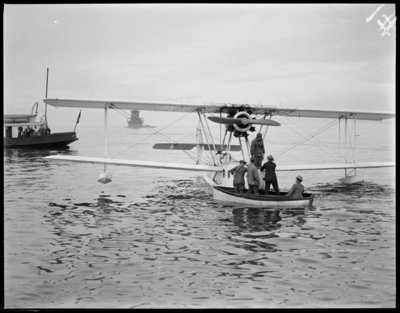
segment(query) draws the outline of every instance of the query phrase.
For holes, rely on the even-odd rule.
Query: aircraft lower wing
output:
[[[343,169],[366,168],[373,168],[392,167],[396,167],[395,163],[391,162],[366,162],[362,163],[348,163],[326,164],[316,164],[294,165],[287,165],[289,166],[281,165],[277,165],[276,171],[287,171],[310,170],[330,170]]]
[[[92,163],[135,167],[154,168],[179,170],[207,172],[220,172],[224,170],[222,167],[215,166],[182,164],[178,163],[157,162],[151,161],[129,160],[82,156],[53,155],[45,157],[45,159],[53,160],[68,161],[86,163]],[[372,168],[393,167],[397,166],[392,162],[366,162],[362,163],[348,163],[326,164],[316,164],[294,165],[278,165],[275,171],[287,171],[310,170],[334,170],[343,169],[366,168]]]
[[[47,159],[51,160],[68,161],[86,163],[92,163],[114,165],[136,167],[152,168],[169,169],[179,170],[207,172],[217,172],[224,170],[220,167],[214,166],[200,165],[180,164],[176,163],[156,162],[149,161],[131,160],[116,159],[106,158],[92,157],[78,156],[56,155],[44,157]]]

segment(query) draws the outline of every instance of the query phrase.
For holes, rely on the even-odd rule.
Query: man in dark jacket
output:
[[[237,193],[244,194],[245,182],[244,176],[247,171],[247,169],[245,166],[246,162],[243,160],[241,160],[239,165],[238,165],[230,170],[229,169],[229,173],[233,174],[234,176],[233,184]]]
[[[250,148],[251,155],[254,159],[255,166],[258,168],[260,168],[264,157],[265,151],[264,145],[261,133],[258,133],[255,139],[252,140]]]
[[[267,156],[268,161],[260,168],[261,171],[265,170],[265,179],[264,177],[265,183],[265,190],[266,194],[268,194],[270,189],[270,185],[272,184],[276,194],[279,195],[279,190],[277,178],[275,171],[276,167],[276,164],[272,161],[274,161],[274,159],[272,155]]]

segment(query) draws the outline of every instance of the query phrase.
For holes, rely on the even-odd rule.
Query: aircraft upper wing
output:
[[[150,102],[135,101],[91,100],[45,98],[44,103],[57,107],[71,107],[104,109],[107,104],[109,109],[138,110],[176,112],[193,112],[216,113],[227,113],[234,108],[244,108],[251,109],[254,114],[265,114],[275,116],[305,117],[310,118],[332,118],[355,117],[360,120],[382,120],[396,117],[395,113],[376,111],[342,110],[325,110],[305,109],[289,108],[260,105],[238,104],[221,104],[199,105],[187,104]]]
[[[332,170],[343,169],[366,168],[375,168],[390,167],[394,167],[397,165],[393,162],[362,162],[358,163],[347,163],[325,164],[315,164],[293,165],[281,165],[277,166],[276,171],[288,171],[309,170]]]

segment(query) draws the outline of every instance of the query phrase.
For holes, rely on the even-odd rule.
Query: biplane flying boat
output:
[[[99,175],[98,181],[102,183],[112,182],[111,174],[106,171],[107,165],[168,169],[203,172],[205,180],[213,187],[213,196],[217,200],[240,203],[257,206],[272,206],[277,207],[288,206],[293,207],[298,206],[311,205],[314,197],[312,194],[303,194],[304,200],[290,200],[283,191],[280,195],[265,195],[263,190],[259,196],[246,194],[240,195],[233,192],[232,184],[233,177],[229,174],[229,170],[239,163],[231,157],[232,150],[241,152],[243,160],[248,161],[251,157],[250,152],[249,133],[254,132],[256,126],[265,127],[263,138],[265,141],[266,131],[269,126],[275,127],[281,125],[273,117],[277,116],[337,119],[344,122],[345,138],[349,137],[347,124],[352,121],[355,125],[357,120],[365,120],[380,121],[384,119],[394,118],[396,114],[385,112],[376,112],[337,110],[323,110],[284,108],[271,106],[255,105],[222,104],[200,105],[168,103],[97,100],[55,99],[45,98],[44,103],[57,107],[86,108],[103,109],[105,113],[104,124],[106,135],[107,131],[108,110],[140,110],[172,112],[190,112],[198,115],[198,125],[196,131],[196,143],[180,143],[172,142],[154,144],[153,149],[190,150],[197,147],[197,156],[196,165],[136,160],[113,159],[107,156],[107,138],[105,134],[105,148],[104,157],[56,155],[46,157],[46,159],[66,161],[103,164],[104,172]],[[362,168],[395,167],[394,162],[368,162],[358,163],[345,160],[345,163],[292,165],[288,166],[280,165],[276,171],[323,170],[330,170],[345,169],[345,177],[341,180],[346,183],[351,183],[357,181],[356,170]],[[213,138],[208,121],[225,125],[225,134],[218,144]],[[353,132],[354,142],[356,136],[355,127],[353,127]],[[238,144],[233,143],[237,138]]]

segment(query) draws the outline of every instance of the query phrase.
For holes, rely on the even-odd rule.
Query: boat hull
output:
[[[62,148],[67,146],[78,139],[75,132],[64,132],[60,133],[55,133],[47,135],[35,136],[24,137],[18,138],[4,138],[4,148],[14,148],[37,149],[47,149]]]
[[[134,122],[132,122],[128,121],[128,125],[127,128],[131,128],[136,129],[147,127],[145,128],[153,128],[156,126],[146,125],[142,123]]]
[[[132,122],[128,122],[128,126],[126,127],[131,128],[142,128],[143,126],[143,124],[142,123]]]
[[[303,199],[291,199],[287,197],[285,192],[281,192],[280,195],[271,194],[265,195],[264,190],[260,190],[260,195],[254,195],[246,193],[242,194],[235,193],[234,188],[225,187],[217,186],[213,186],[213,196],[215,200],[232,203],[245,205],[249,207],[279,208],[302,208],[311,207],[314,199],[314,194],[310,194],[306,193],[303,194]]]

